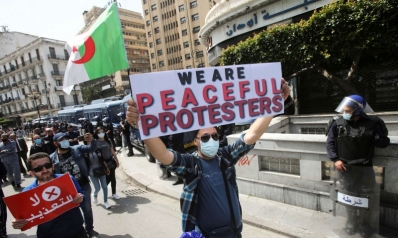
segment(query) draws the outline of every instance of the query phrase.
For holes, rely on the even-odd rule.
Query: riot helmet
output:
[[[350,95],[352,96],[345,97],[339,105],[335,110],[337,112],[347,114],[349,113],[345,112],[346,107],[348,107],[352,108],[352,115],[353,117],[358,116],[360,116],[364,111],[366,107],[366,102],[364,98],[362,96],[358,95]]]
[[[110,122],[110,118],[108,117],[106,117],[101,120],[105,123],[109,123]]]

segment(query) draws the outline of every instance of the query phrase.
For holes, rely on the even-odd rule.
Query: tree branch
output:
[[[348,73],[347,81],[351,81],[352,78],[354,73],[355,73],[358,67],[358,65],[362,55],[362,51],[360,51],[355,57],[352,64],[350,69]]]
[[[315,70],[315,66],[310,66],[312,67],[305,68],[289,76],[283,78],[286,80],[290,80],[289,79],[296,77],[301,73],[309,70]]]
[[[338,86],[346,92],[346,93],[351,94],[357,94],[357,92],[351,85],[348,81],[335,76],[327,71],[326,69],[320,67],[316,67],[317,71],[322,74],[322,75],[333,83]]]

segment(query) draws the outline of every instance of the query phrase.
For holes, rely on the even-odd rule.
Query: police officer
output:
[[[89,119],[85,119],[85,120],[82,127],[84,129],[84,133],[89,133],[93,135],[94,133],[94,127],[90,121]]]
[[[366,190],[368,191],[375,188],[375,178],[372,161],[375,147],[386,148],[389,144],[390,140],[387,136],[387,130],[381,119],[375,116],[368,116],[364,111],[366,107],[366,101],[361,95],[353,95],[344,98],[340,104],[336,109],[337,112],[343,113],[342,117],[335,118],[330,121],[327,131],[327,140],[326,145],[328,158],[333,161],[336,169],[337,177],[341,179],[340,183],[342,191],[347,191],[360,193]],[[369,216],[364,215],[365,209],[358,209],[352,206],[346,206],[348,218],[344,229],[347,234],[352,235],[358,232],[363,236],[368,237],[371,233]]]
[[[114,149],[116,152],[116,145],[114,137],[113,124],[111,122],[109,117],[105,117],[102,121],[103,121],[103,123],[105,130],[107,136],[111,142]]]
[[[96,128],[99,127],[103,127],[104,126],[102,121],[100,117],[101,116],[95,116],[94,119],[96,120],[97,124],[96,123]]]

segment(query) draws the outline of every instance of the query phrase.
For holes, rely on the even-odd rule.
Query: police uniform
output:
[[[327,130],[327,139],[326,146],[328,158],[335,163],[342,160],[347,171],[342,172],[338,170],[333,172],[337,173],[336,177],[340,179],[339,184],[342,193],[347,190],[351,193],[362,194],[376,192],[375,189],[376,184],[372,161],[374,154],[375,147],[384,148],[388,146],[390,141],[383,127],[385,123],[380,123],[380,118],[374,116],[370,117],[363,111],[366,106],[365,100],[358,95],[353,95],[345,98],[336,111],[342,113],[344,108],[351,108],[355,111],[351,114],[347,114],[342,117],[336,117],[329,122],[329,126]],[[344,229],[347,234],[352,235],[358,232],[364,235],[372,233],[370,224],[372,223],[371,218],[365,209],[359,209],[355,206],[345,205],[348,218]]]

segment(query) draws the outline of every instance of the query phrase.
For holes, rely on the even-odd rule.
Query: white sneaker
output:
[[[93,195],[93,202],[94,204],[98,204],[98,200],[96,196],[95,198]]]
[[[116,194],[113,194],[112,197],[113,199],[117,200],[121,199],[119,198],[121,197]]]
[[[108,202],[104,202],[104,204],[106,208],[106,209],[110,209],[111,207],[111,206]]]

